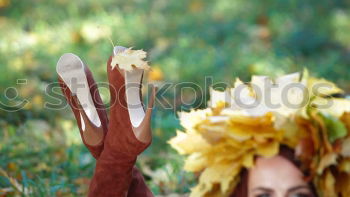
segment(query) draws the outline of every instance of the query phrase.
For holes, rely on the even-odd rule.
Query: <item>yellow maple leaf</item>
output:
[[[336,84],[332,82],[322,78],[321,79],[313,77],[309,77],[307,83],[307,85],[311,95],[324,96],[330,96],[334,94],[343,94],[344,92],[343,90],[339,88]]]
[[[168,141],[169,144],[181,154],[190,154],[196,152],[202,151],[206,149],[210,148],[210,145],[205,141],[201,135],[197,135],[192,133],[191,134],[187,134],[183,132],[179,131],[177,131],[177,136]]]
[[[143,60],[145,59],[147,54],[145,51],[141,50],[132,50],[132,48],[129,48],[125,50],[117,53],[117,54],[113,56],[111,63],[112,70],[113,69],[118,65],[120,69],[122,69],[126,71],[131,71],[135,69],[135,68],[139,69],[143,69],[147,70],[150,68],[147,61]]]
[[[321,189],[321,191],[319,191],[323,194],[320,196],[331,197],[329,196],[334,196],[335,193],[336,195],[335,189],[335,185],[336,181],[335,178],[330,170],[326,170],[319,181],[319,186]]]
[[[201,173],[197,187],[192,188],[190,197],[223,197],[231,195],[240,177],[239,173],[243,168],[248,169],[254,166],[256,156],[267,157],[272,157],[278,154],[280,150],[280,145],[287,145],[291,148],[295,148],[297,152],[304,152],[295,156],[307,162],[310,158],[318,162],[307,163],[305,167],[309,167],[316,185],[327,197],[335,193],[338,173],[333,174],[329,167],[336,166],[344,174],[348,173],[350,168],[350,100],[323,96],[342,92],[336,85],[330,82],[309,77],[306,71],[301,79],[299,72],[283,76],[273,80],[265,76],[253,76],[250,83],[244,83],[237,79],[233,88],[229,88],[223,91],[210,90],[211,99],[208,103],[209,108],[179,113],[180,121],[184,131],[178,131],[177,136],[168,142],[180,153],[187,156],[184,167],[185,171]],[[347,138],[333,144],[328,139],[328,128],[320,114],[327,114],[340,119],[347,129]],[[310,99],[306,96],[311,91],[309,87],[318,83],[329,85],[329,89],[319,89],[318,93],[312,94],[314,99]],[[298,85],[303,88],[293,88],[285,95],[289,101],[293,102],[294,106],[292,107],[283,103],[283,90],[290,85]],[[236,96],[239,96],[240,102],[246,104],[257,101],[258,105],[251,108],[241,106],[236,100]],[[270,96],[273,103],[279,103],[279,107],[270,107],[265,104],[266,95]],[[349,189],[336,189],[347,196]],[[350,183],[350,177],[345,176],[344,183]],[[268,89],[272,85],[277,86],[271,90]],[[271,92],[267,93],[263,89]],[[316,155],[316,151],[321,152]],[[321,151],[325,148],[326,152]]]
[[[211,166],[207,167],[202,173],[199,178],[200,182],[200,188],[205,191],[210,191],[212,190],[214,185],[216,184],[220,185],[220,190],[214,193],[215,194],[207,195],[208,196],[229,196],[231,193],[233,188],[231,182],[235,180],[235,178],[238,174],[240,171],[242,167],[239,163],[218,163],[218,164]],[[191,196],[198,196],[193,194],[192,194]]]

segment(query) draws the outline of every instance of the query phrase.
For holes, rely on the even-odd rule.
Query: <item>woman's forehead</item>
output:
[[[256,159],[256,164],[253,168],[249,170],[249,174],[248,185],[250,188],[255,187],[278,188],[284,189],[288,190],[289,188],[297,186],[307,184],[303,179],[303,174],[292,162],[285,158],[281,156],[275,156],[270,158],[264,158],[260,157]]]

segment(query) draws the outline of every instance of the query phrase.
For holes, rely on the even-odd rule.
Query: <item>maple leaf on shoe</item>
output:
[[[145,59],[147,54],[145,51],[141,50],[132,50],[132,48],[129,48],[125,50],[121,52],[120,52],[113,56],[111,64],[112,69],[113,69],[118,65],[119,68],[124,70],[127,71],[131,71],[135,69],[143,69],[147,70],[151,67],[147,64],[149,63],[143,59]]]

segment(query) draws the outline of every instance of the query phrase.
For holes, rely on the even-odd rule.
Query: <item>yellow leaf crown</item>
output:
[[[240,173],[244,168],[248,169],[252,167],[256,156],[271,157],[278,154],[280,145],[286,145],[295,150],[296,156],[301,162],[303,170],[309,171],[309,179],[313,181],[320,196],[332,196],[337,195],[350,196],[350,101],[343,98],[336,98],[331,95],[341,94],[345,93],[333,83],[326,80],[310,77],[306,70],[302,77],[297,73],[287,75],[277,78],[273,81],[265,76],[253,76],[251,83],[244,83],[237,79],[233,88],[222,92],[211,89],[211,99],[208,103],[208,108],[179,113],[180,121],[184,131],[177,131],[177,136],[169,141],[170,145],[177,150],[179,154],[186,155],[184,170],[191,172],[200,172],[199,183],[192,189],[191,196],[197,197],[202,196],[228,196],[233,192],[240,179]],[[270,99],[269,104],[266,99]]]

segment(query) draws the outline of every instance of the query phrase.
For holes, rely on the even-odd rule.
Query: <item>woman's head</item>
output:
[[[313,197],[311,188],[309,184],[303,179],[304,175],[291,161],[282,156],[279,155],[271,158],[264,158],[260,157],[256,159],[256,164],[253,168],[248,171],[248,197]]]
[[[255,163],[254,167],[242,173],[242,177],[241,182],[237,188],[234,196],[237,197],[316,197],[313,188],[311,184],[305,181],[303,172],[298,168],[298,163],[294,160],[294,156],[293,151],[285,147],[281,147],[279,155],[269,158],[257,157]]]
[[[264,76],[252,76],[252,80],[246,83],[236,79],[234,87],[229,87],[223,92],[211,89],[210,94],[209,108],[179,113],[180,122],[184,130],[178,132],[176,137],[172,138],[169,142],[180,154],[186,155],[185,170],[191,172],[200,173],[198,183],[191,191],[191,196],[226,196],[234,192],[236,197],[248,197],[248,192],[254,187],[268,187],[273,189],[285,187],[289,191],[294,190],[296,186],[309,185],[311,191],[312,185],[303,181],[310,180],[315,186],[320,196],[349,196],[350,177],[348,167],[350,162],[349,158],[350,116],[350,99],[336,98],[331,95],[344,92],[334,84],[323,79],[318,79],[310,76],[308,72],[304,72],[303,76],[297,73],[283,76],[274,79]],[[288,91],[288,99],[301,105],[286,106],[280,96],[287,87],[297,87],[298,91]],[[279,146],[284,144],[297,151],[296,157],[301,161],[299,166],[294,161],[294,154],[285,157]],[[328,90],[329,94],[314,92],[313,99],[308,99],[308,93],[321,84],[327,84],[332,88]],[[279,107],[270,108],[266,106],[265,98],[262,92],[268,92],[272,94],[276,103],[281,102]],[[249,107],[241,106],[242,102],[257,105]],[[256,158],[257,155],[265,158],[275,156],[280,151],[280,155],[270,159]],[[326,101],[334,103],[326,107],[322,105]],[[303,179],[303,173],[297,169],[306,170],[305,179]],[[271,85],[280,87],[271,92]],[[237,96],[242,99],[240,104],[235,100]],[[241,183],[244,187],[237,186],[237,182]],[[271,185],[266,185],[268,181]]]

